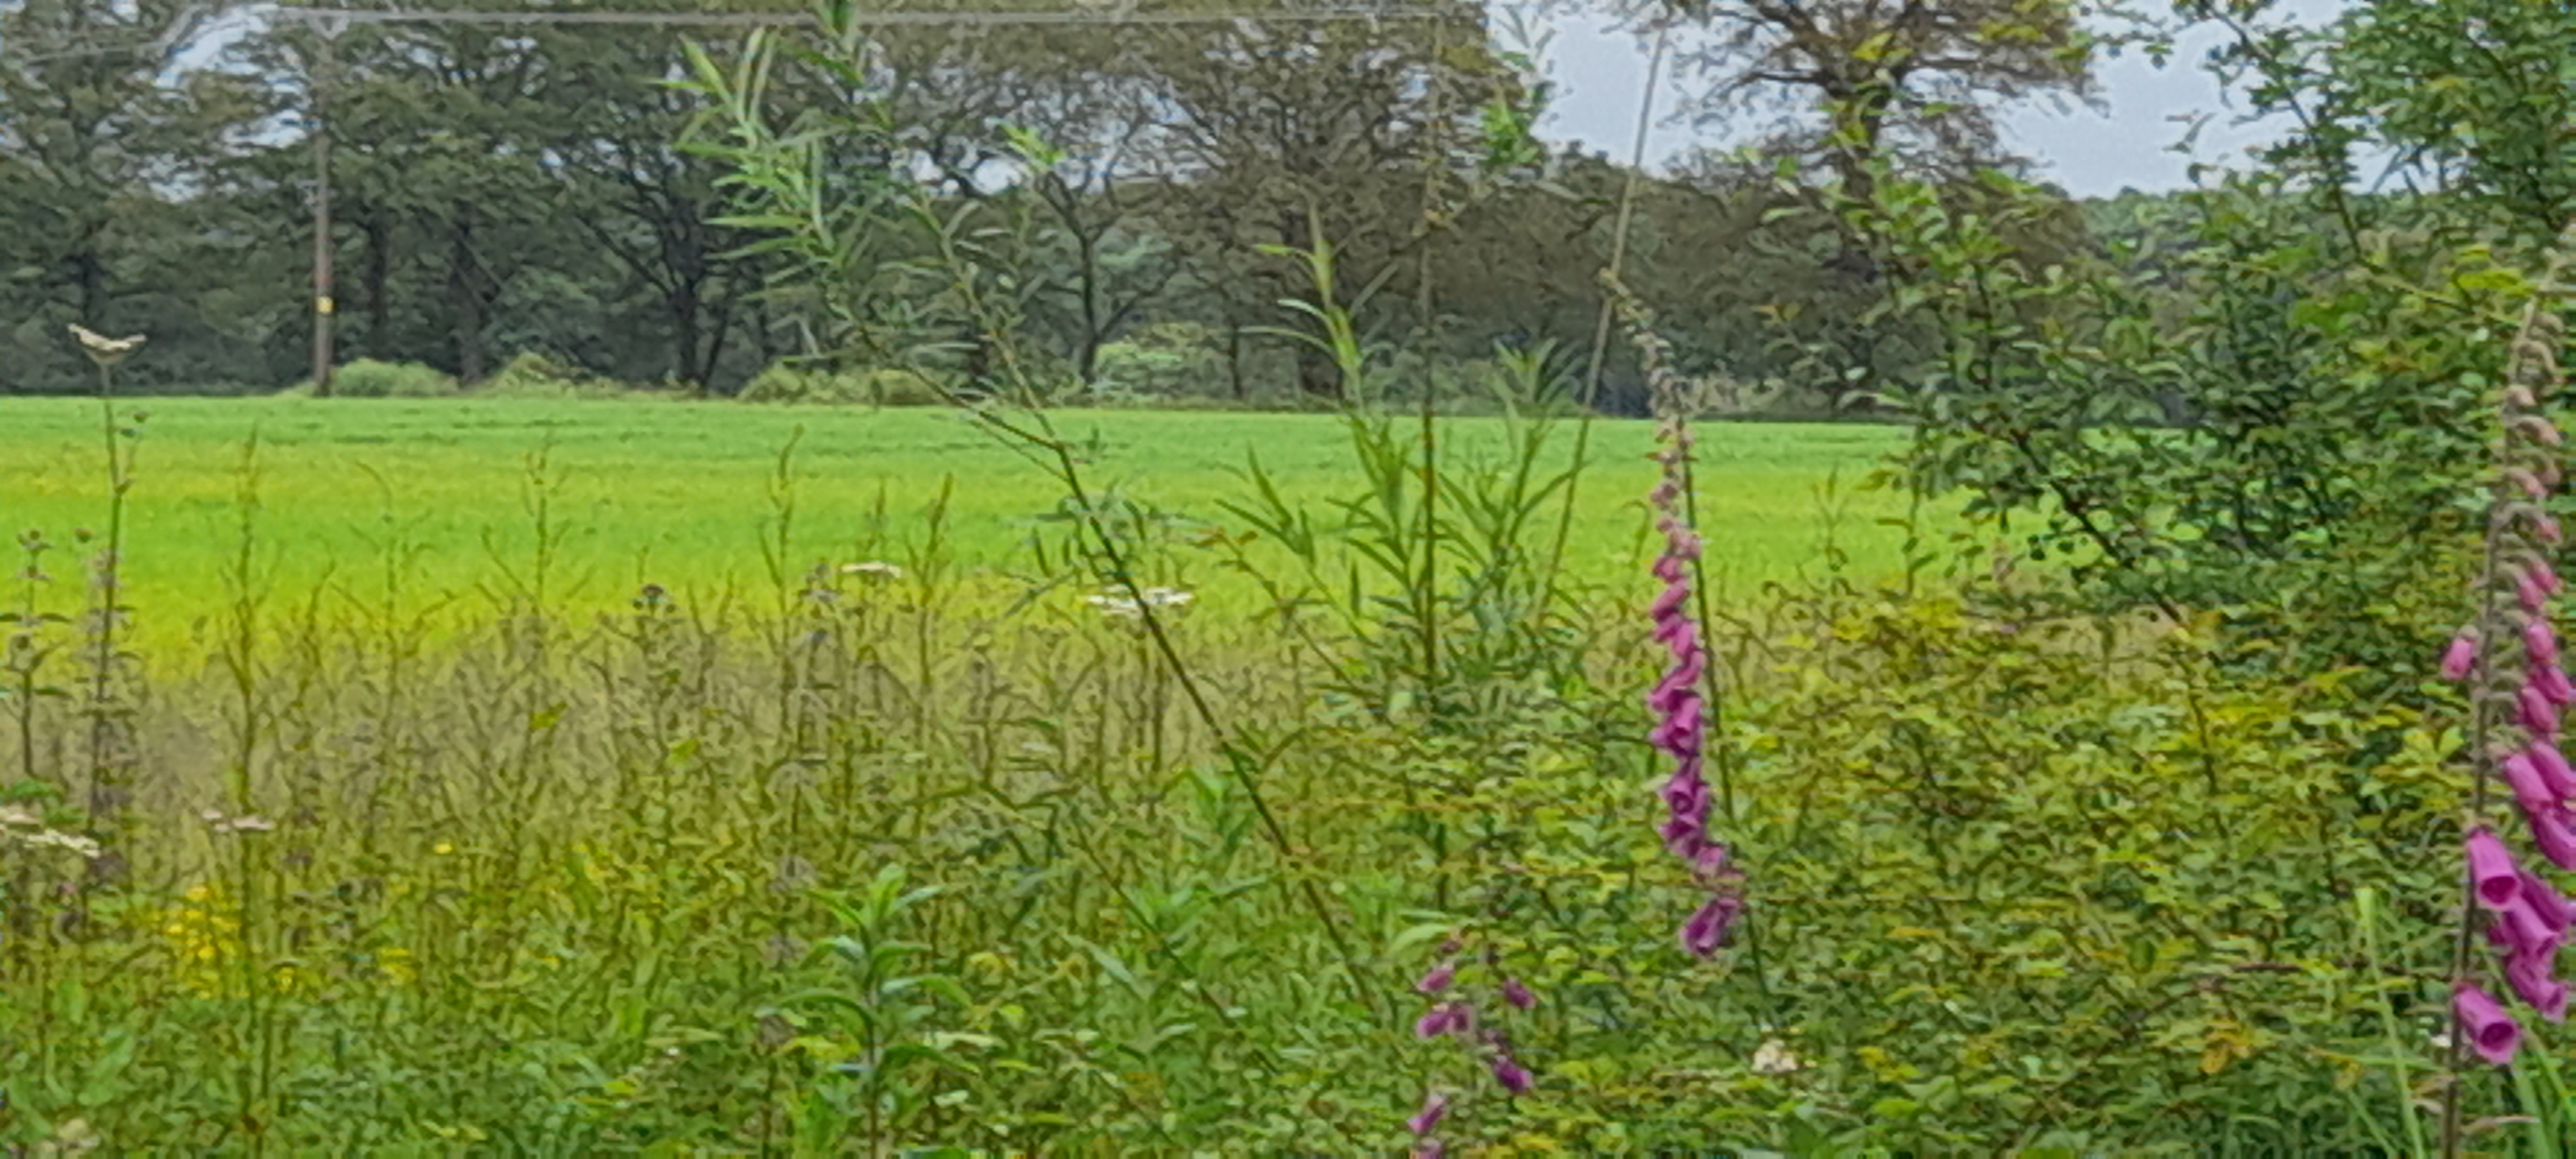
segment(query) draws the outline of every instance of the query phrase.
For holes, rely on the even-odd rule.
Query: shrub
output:
[[[426,365],[407,362],[385,362],[369,359],[360,359],[338,369],[333,378],[332,394],[337,397],[360,398],[427,398],[452,396],[459,393],[459,385],[454,378]]]
[[[626,387],[614,381],[596,377],[580,366],[539,352],[520,353],[496,373],[473,388],[477,395],[508,398],[592,398],[615,397],[629,392]]]
[[[850,371],[816,369],[781,363],[769,367],[745,385],[738,397],[745,402],[815,405],[934,406],[947,401],[938,382],[925,372],[903,367],[873,367]]]
[[[1106,395],[1137,395],[1161,398],[1205,394],[1225,380],[1222,356],[1215,347],[1214,333],[1203,325],[1186,322],[1166,322],[1143,327],[1125,339],[1104,345],[1097,354],[1094,392]]]

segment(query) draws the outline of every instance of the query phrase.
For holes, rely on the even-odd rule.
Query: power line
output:
[[[1457,19],[1458,10],[1418,6],[1205,12],[1137,12],[1107,6],[1094,10],[958,12],[869,12],[853,14],[852,23],[865,27],[980,26],[1161,25],[1370,22]],[[326,26],[366,24],[603,25],[735,27],[789,27],[814,25],[815,18],[805,14],[677,13],[631,11],[516,11],[484,12],[435,9],[329,9],[296,7],[275,9],[270,15]]]
[[[1105,6],[1095,10],[956,12],[871,12],[854,14],[853,22],[863,27],[1162,26],[1426,21],[1457,18],[1457,10],[1418,6],[1193,12],[1140,12]],[[649,26],[750,28],[811,26],[817,22],[810,14],[684,13],[629,11],[472,11],[445,9],[355,9],[279,7],[260,14],[271,19],[292,19],[332,30],[353,25],[422,24],[501,26]],[[107,44],[36,55],[0,54],[0,65],[23,66],[97,57],[165,55],[182,39],[175,28],[159,37],[120,44]]]

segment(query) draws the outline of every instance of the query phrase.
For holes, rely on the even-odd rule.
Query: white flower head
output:
[[[246,815],[238,817],[228,817],[216,810],[209,809],[201,812],[201,817],[216,835],[228,835],[247,832],[269,832],[275,829],[275,823],[259,815]]]
[[[1142,589],[1138,594],[1142,600],[1116,589],[1085,597],[1090,606],[1113,618],[1141,619],[1146,609],[1178,611],[1194,603],[1195,593],[1184,589],[1157,586]]]
[[[873,580],[889,580],[901,578],[905,572],[900,566],[882,561],[864,561],[841,564],[839,571],[845,575],[861,576]]]
[[[147,338],[141,334],[113,340],[74,323],[69,329],[86,354],[94,363],[103,366],[113,366],[131,356],[145,345]]]
[[[1134,600],[1126,596],[1113,594],[1094,594],[1084,598],[1089,605],[1109,617],[1133,619],[1142,617],[1141,606]]]
[[[1806,1064],[1791,1051],[1784,1042],[1777,1039],[1766,1039],[1758,1046],[1751,1063],[1752,1069],[1757,1073],[1769,1075],[1780,1075],[1793,1073],[1805,1069]]]
[[[31,833],[23,833],[0,830],[0,838],[33,849],[54,848],[64,850],[89,860],[101,856],[101,848],[96,841],[85,836],[65,833],[50,829],[38,829]]]

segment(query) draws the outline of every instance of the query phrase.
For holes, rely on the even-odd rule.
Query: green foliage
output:
[[[1097,353],[1095,390],[1105,393],[1146,398],[1162,398],[1212,393],[1225,376],[1221,355],[1215,348],[1215,334],[1206,326],[1185,322],[1168,322],[1145,326],[1124,338],[1103,345]]]
[[[621,397],[631,392],[620,384],[600,379],[577,365],[541,353],[527,352],[515,356],[491,377],[473,386],[471,392],[479,396],[499,398],[558,399],[574,398],[605,399]]]
[[[737,396],[743,402],[815,405],[849,405],[913,407],[942,405],[949,399],[931,373],[900,367],[872,367],[855,370],[835,370],[780,363],[760,373]]]
[[[389,363],[362,359],[337,368],[333,376],[332,392],[335,397],[366,399],[426,399],[450,396],[461,393],[457,380],[431,367],[415,363]]]
[[[1224,695],[1229,727],[1259,739],[1265,796],[1299,844],[1292,862],[1257,838],[1257,812],[1155,646],[1055,571],[997,588],[961,580],[944,499],[902,523],[799,519],[799,469],[774,465],[770,589],[569,587],[560,511],[580,508],[554,450],[527,466],[520,532],[497,537],[475,631],[437,644],[420,634],[443,595],[410,573],[420,534],[399,516],[340,595],[348,619],[305,614],[302,594],[258,588],[285,463],[242,482],[240,593],[206,646],[248,679],[151,676],[134,734],[157,789],[121,837],[137,872],[87,926],[64,923],[79,862],[63,849],[8,847],[0,1141],[210,1148],[238,1136],[272,1147],[1124,1151],[1388,1147],[1426,1084],[1457,1092],[1452,1145],[1567,1151],[2134,1148],[2190,1137],[2292,1152],[2365,1147],[2346,1088],[2382,1099],[2380,1002],[2419,1025],[2448,855],[2443,744],[2399,715],[2345,717],[2343,676],[2289,688],[2233,682],[2195,640],[2026,611],[1996,592],[1917,600],[1837,586],[1779,589],[1719,633],[1736,810],[1719,823],[1751,867],[1760,941],[1698,969],[1668,939],[1693,897],[1655,842],[1636,754],[1644,616],[1611,595],[1543,597],[1544,442],[1445,423],[1430,541],[1406,423],[1342,419],[1367,494],[1289,507],[1277,535],[1312,528],[1314,562],[1267,578],[1282,598],[1255,616],[1212,602],[1171,620],[1179,662]],[[1506,1021],[1540,1088],[1510,1101],[1458,1051],[1412,1041],[1387,999],[1451,930],[1542,997]],[[22,799],[56,832],[82,824],[53,788],[78,776],[47,738],[87,732],[78,703],[10,697],[0,738],[38,737]],[[1120,541],[1137,568],[1175,583],[1263,557],[1142,523]],[[2350,890],[2397,899],[2370,972],[2355,968]],[[1357,949],[1347,958],[1286,887],[1324,881]],[[76,659],[37,646],[11,652],[36,688]],[[40,636],[74,593],[30,587]]]
[[[2443,0],[2396,2],[2356,4],[2343,13],[2327,39],[2328,67],[2312,93],[2285,88],[2281,99],[2303,99],[2320,109],[2303,144],[2312,154],[2364,141],[2395,151],[2403,168],[2444,174],[2442,212],[2512,235],[2521,245],[2546,244],[2565,227],[2576,204],[2576,155],[2563,128],[2576,113],[2576,93],[2567,63],[2576,48],[2576,17],[2558,5]],[[2251,59],[2271,75],[2288,76],[2266,53]]]
[[[2223,1138],[2236,1148],[2314,1154],[2369,1148],[2347,1101],[2374,1002],[2392,1001],[2416,1034],[2389,1047],[2423,1069],[2439,996],[2446,951],[2444,890],[2453,873],[2447,740],[2399,712],[2318,712],[2302,704],[2347,704],[2360,673],[2337,672],[2295,685],[2233,683],[2210,661],[2205,628],[2141,640],[2123,625],[2005,607],[1984,615],[1943,599],[1907,604],[1862,595],[1783,609],[1756,623],[1736,661],[1735,684],[1750,691],[1733,724],[1742,808],[1731,828],[1760,863],[1752,875],[1768,992],[1816,1072],[1793,1079],[1850,1143],[1985,1150],[2040,1147],[2090,1153]],[[2402,899],[2398,943],[2363,970],[2351,965],[2355,889]],[[2381,1085],[2368,1098],[2394,1107],[2400,1091]]]

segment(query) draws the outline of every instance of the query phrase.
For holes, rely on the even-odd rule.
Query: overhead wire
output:
[[[1174,12],[1138,11],[1126,4],[1100,4],[1069,9],[974,12],[877,11],[853,14],[852,22],[862,27],[1167,26],[1250,24],[1298,24],[1455,19],[1458,9],[1417,5]],[[480,11],[431,8],[362,9],[276,6],[251,18],[284,19],[330,28],[364,24],[439,24],[489,26],[645,26],[754,28],[807,26],[816,23],[811,14],[547,10]],[[98,57],[162,55],[212,32],[213,28],[184,33],[185,19],[153,38],[26,55],[12,54],[0,45],[0,66],[24,66]]]
[[[867,27],[933,26],[1212,25],[1252,23],[1322,23],[1456,19],[1458,9],[1416,5],[1332,8],[1162,12],[1133,10],[1116,4],[1072,9],[968,12],[875,11],[852,14],[851,23]],[[798,13],[698,13],[546,10],[476,11],[449,9],[362,9],[283,7],[270,12],[271,16],[321,24],[611,25],[733,27],[790,27],[815,24],[814,16]]]

